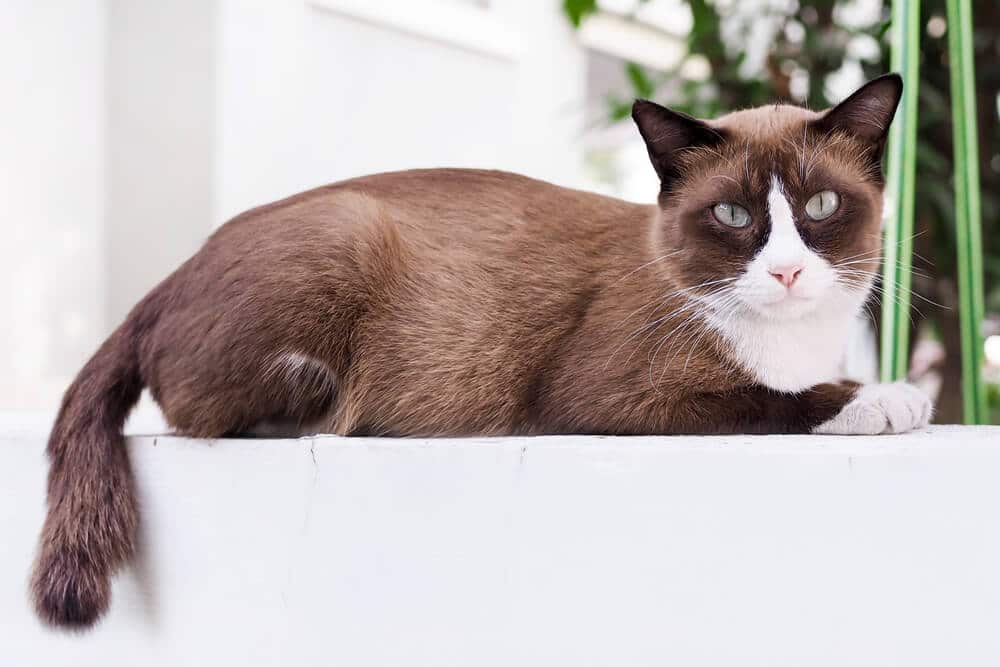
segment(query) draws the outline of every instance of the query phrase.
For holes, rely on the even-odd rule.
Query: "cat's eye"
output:
[[[712,210],[714,217],[721,223],[734,228],[741,228],[747,226],[750,222],[750,214],[746,209],[739,205],[726,202],[715,204]]]
[[[835,192],[827,190],[816,193],[809,199],[806,205],[805,210],[808,216],[813,220],[819,221],[830,217],[839,208],[840,200],[839,195]]]

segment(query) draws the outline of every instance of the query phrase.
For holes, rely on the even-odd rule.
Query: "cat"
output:
[[[403,436],[547,434],[899,433],[929,424],[930,399],[907,383],[862,385],[839,377],[848,333],[869,296],[880,260],[884,145],[902,90],[902,78],[892,73],[870,82],[825,113],[783,104],[743,110],[706,122],[639,99],[632,114],[661,184],[656,205],[639,205],[496,171],[437,169],[378,174],[328,185],[241,214],[217,230],[197,253],[139,302],[80,372],[66,393],[49,441],[48,510],[31,584],[36,611],[50,625],[80,629],[94,623],[109,606],[110,578],[134,553],[138,520],[134,483],[121,430],[128,413],[146,386],[178,433],[198,437],[267,432]]]

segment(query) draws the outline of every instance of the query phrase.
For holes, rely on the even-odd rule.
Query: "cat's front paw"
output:
[[[851,434],[869,435],[901,433],[926,427],[931,419],[932,403],[928,396],[919,389],[905,382],[896,382],[889,384],[874,384],[861,387],[855,397],[833,418],[814,428],[813,433],[842,435]]]

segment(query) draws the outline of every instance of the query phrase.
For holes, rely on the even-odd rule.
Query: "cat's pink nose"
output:
[[[801,273],[802,267],[798,265],[790,265],[786,266],[770,267],[769,272],[774,278],[780,282],[787,288],[791,287]]]

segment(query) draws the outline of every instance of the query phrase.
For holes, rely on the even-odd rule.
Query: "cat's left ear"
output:
[[[875,147],[875,155],[880,159],[887,135],[902,94],[903,80],[898,74],[892,73],[874,79],[863,86],[839,104],[828,111],[820,118],[813,122],[814,127],[824,133],[839,131],[858,138]]]

